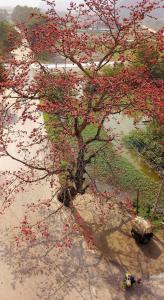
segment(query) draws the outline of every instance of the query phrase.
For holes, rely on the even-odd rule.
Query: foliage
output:
[[[152,41],[149,42],[144,44],[141,43],[138,47],[135,52],[135,55],[133,55],[133,62],[134,66],[142,66],[144,65],[149,68],[151,75],[155,78],[164,79],[164,63],[162,57],[162,51],[160,51],[156,44]]]
[[[26,25],[26,26],[32,23],[33,17],[33,16],[38,15],[40,14],[40,10],[37,8],[35,8],[27,6],[23,6],[17,5],[14,9],[12,13],[12,20],[15,24],[20,23],[22,23]]]
[[[159,79],[157,78],[162,79],[164,79],[164,62],[161,58],[161,60],[158,60],[157,63],[152,65],[151,69],[151,73],[153,77]]]
[[[0,63],[0,84],[2,84],[4,82],[5,78],[5,69],[2,63]]]
[[[101,187],[103,191],[103,184],[108,184],[110,188],[112,186],[117,187],[122,190],[127,192],[130,196],[132,200],[134,207],[136,206],[137,189],[140,191],[139,198],[139,215],[146,218],[150,217],[151,213],[151,209],[152,209],[159,191],[160,187],[160,182],[155,181],[138,170],[125,158],[115,152],[113,147],[110,144],[110,148],[109,146],[103,150],[103,152],[94,159],[93,159],[91,164],[88,168],[88,171],[91,177],[95,179]],[[159,225],[162,220],[162,216],[158,216],[154,222]]]
[[[111,77],[117,75],[122,71],[124,70],[124,65],[120,63],[115,63],[115,65],[113,66],[106,66],[102,69],[102,73],[106,76]]]
[[[21,28],[23,26],[25,26],[27,30],[27,39],[30,46],[32,48],[35,43],[36,37],[33,31],[38,31],[42,28],[41,27],[46,21],[44,14],[41,13],[39,9],[34,7],[24,6],[17,5],[14,9],[12,15],[12,19],[15,24]],[[38,54],[36,52],[36,59],[38,59],[41,61],[49,61],[47,60],[51,59],[51,55],[46,51],[42,51],[42,52]]]
[[[155,200],[160,186],[158,182],[156,182],[143,174],[139,171],[125,158],[118,154],[114,150],[111,146],[103,150],[103,155],[99,155],[92,161],[92,165],[89,168],[89,172],[102,184],[103,182],[112,185],[117,186],[123,190],[127,191],[132,197],[135,201],[138,188],[140,191],[141,208],[145,210],[149,205],[152,206]],[[150,192],[151,189],[151,194]]]
[[[130,148],[134,148],[144,156],[146,160],[160,169],[164,167],[164,155],[162,142],[163,136],[162,128],[158,127],[153,124],[147,126],[145,130],[140,129],[134,130],[127,136],[124,139],[126,145]]]
[[[5,21],[1,21],[0,24],[0,37],[1,35],[0,44],[0,56],[6,56],[14,49],[18,47],[20,42],[19,35],[12,25]]]

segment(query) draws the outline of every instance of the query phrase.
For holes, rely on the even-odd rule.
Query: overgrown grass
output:
[[[138,170],[130,163],[129,163],[127,159],[115,153],[112,146],[106,149],[102,154],[103,155],[98,155],[94,162],[93,161],[90,168],[90,172],[96,175],[97,179],[106,183],[113,184],[119,186],[123,190],[127,191],[132,195],[134,202],[138,188],[140,192],[140,196],[141,206],[144,208],[152,207],[153,204],[157,196],[160,185],[160,183],[156,182],[149,177],[145,175]]]

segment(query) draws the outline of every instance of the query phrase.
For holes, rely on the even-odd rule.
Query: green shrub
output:
[[[140,129],[134,130],[128,135],[123,139],[126,146],[131,149],[135,148],[135,149],[143,155],[146,160],[157,167],[157,168],[162,169],[164,166],[164,155],[162,143],[163,134],[162,133],[162,129],[157,126],[155,126],[151,124],[151,125],[147,126],[145,130]]]

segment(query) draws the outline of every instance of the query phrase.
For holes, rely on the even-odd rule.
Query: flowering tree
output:
[[[123,8],[118,5],[118,0],[85,0],[83,4],[71,3],[64,17],[57,13],[54,1],[46,1],[49,7],[48,11],[44,16],[44,22],[38,22],[39,14],[36,15],[36,23],[28,29],[22,24],[20,28],[22,39],[22,58],[10,58],[5,74],[5,84],[3,80],[0,87],[3,91],[1,133],[1,155],[9,157],[21,164],[22,168],[12,171],[12,179],[18,190],[24,182],[28,184],[49,178],[52,186],[56,181],[56,175],[60,177],[61,189],[57,199],[69,207],[69,201],[75,198],[77,194],[84,194],[89,186],[94,186],[89,173],[88,169],[96,155],[101,155],[114,138],[111,130],[104,131],[104,123],[107,118],[110,120],[111,115],[123,113],[130,115],[134,112],[139,112],[151,118],[158,117],[161,121],[162,115],[162,80],[151,76],[151,72],[147,65],[134,66],[131,62],[139,46],[150,41],[162,52],[162,32],[152,33],[147,29],[143,29],[141,24],[144,17],[151,17],[151,12],[160,6],[160,1],[153,1],[140,0],[136,6],[131,5],[126,8],[128,12],[127,17],[123,17],[121,12]],[[43,52],[53,56],[57,55],[65,59],[66,63],[73,64],[71,68],[55,68],[51,70],[38,59]],[[16,124],[11,123],[6,126],[6,117],[9,110],[15,113],[17,117]],[[14,155],[10,150],[11,143],[17,146],[18,151]],[[7,197],[3,207],[10,205],[13,197]]]

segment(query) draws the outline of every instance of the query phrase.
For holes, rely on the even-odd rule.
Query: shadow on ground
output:
[[[11,270],[12,274],[11,282],[13,289],[18,290],[23,286],[24,292],[27,287],[31,289],[31,293],[30,300],[72,300],[77,299],[90,300],[97,299],[101,300],[110,299],[114,300],[123,299],[141,299],[152,300],[156,299],[160,300],[160,290],[155,289],[149,279],[151,275],[158,274],[163,272],[163,260],[162,245],[163,243],[162,234],[157,235],[148,245],[140,246],[133,240],[130,234],[130,228],[129,217],[120,219],[117,224],[113,224],[108,228],[89,222],[81,215],[82,225],[81,223],[80,234],[68,230],[68,232],[63,231],[63,224],[69,223],[70,229],[75,223],[75,216],[80,209],[74,208],[73,215],[68,209],[64,209],[58,216],[53,217],[48,220],[49,226],[52,230],[48,239],[41,239],[36,241],[32,244],[24,243],[18,247],[16,246],[14,234],[9,230],[5,231],[1,236],[0,245],[1,260]],[[142,285],[139,287],[134,287],[128,291],[122,291],[121,284],[126,270],[142,278]],[[89,249],[84,232],[86,230],[87,234],[92,234],[97,250]],[[73,240],[72,246],[59,246],[59,244],[65,241],[65,235]],[[17,300],[29,300],[29,296],[26,298],[16,297]],[[112,216],[108,216],[109,220],[112,220]],[[113,215],[116,217],[116,210]]]

